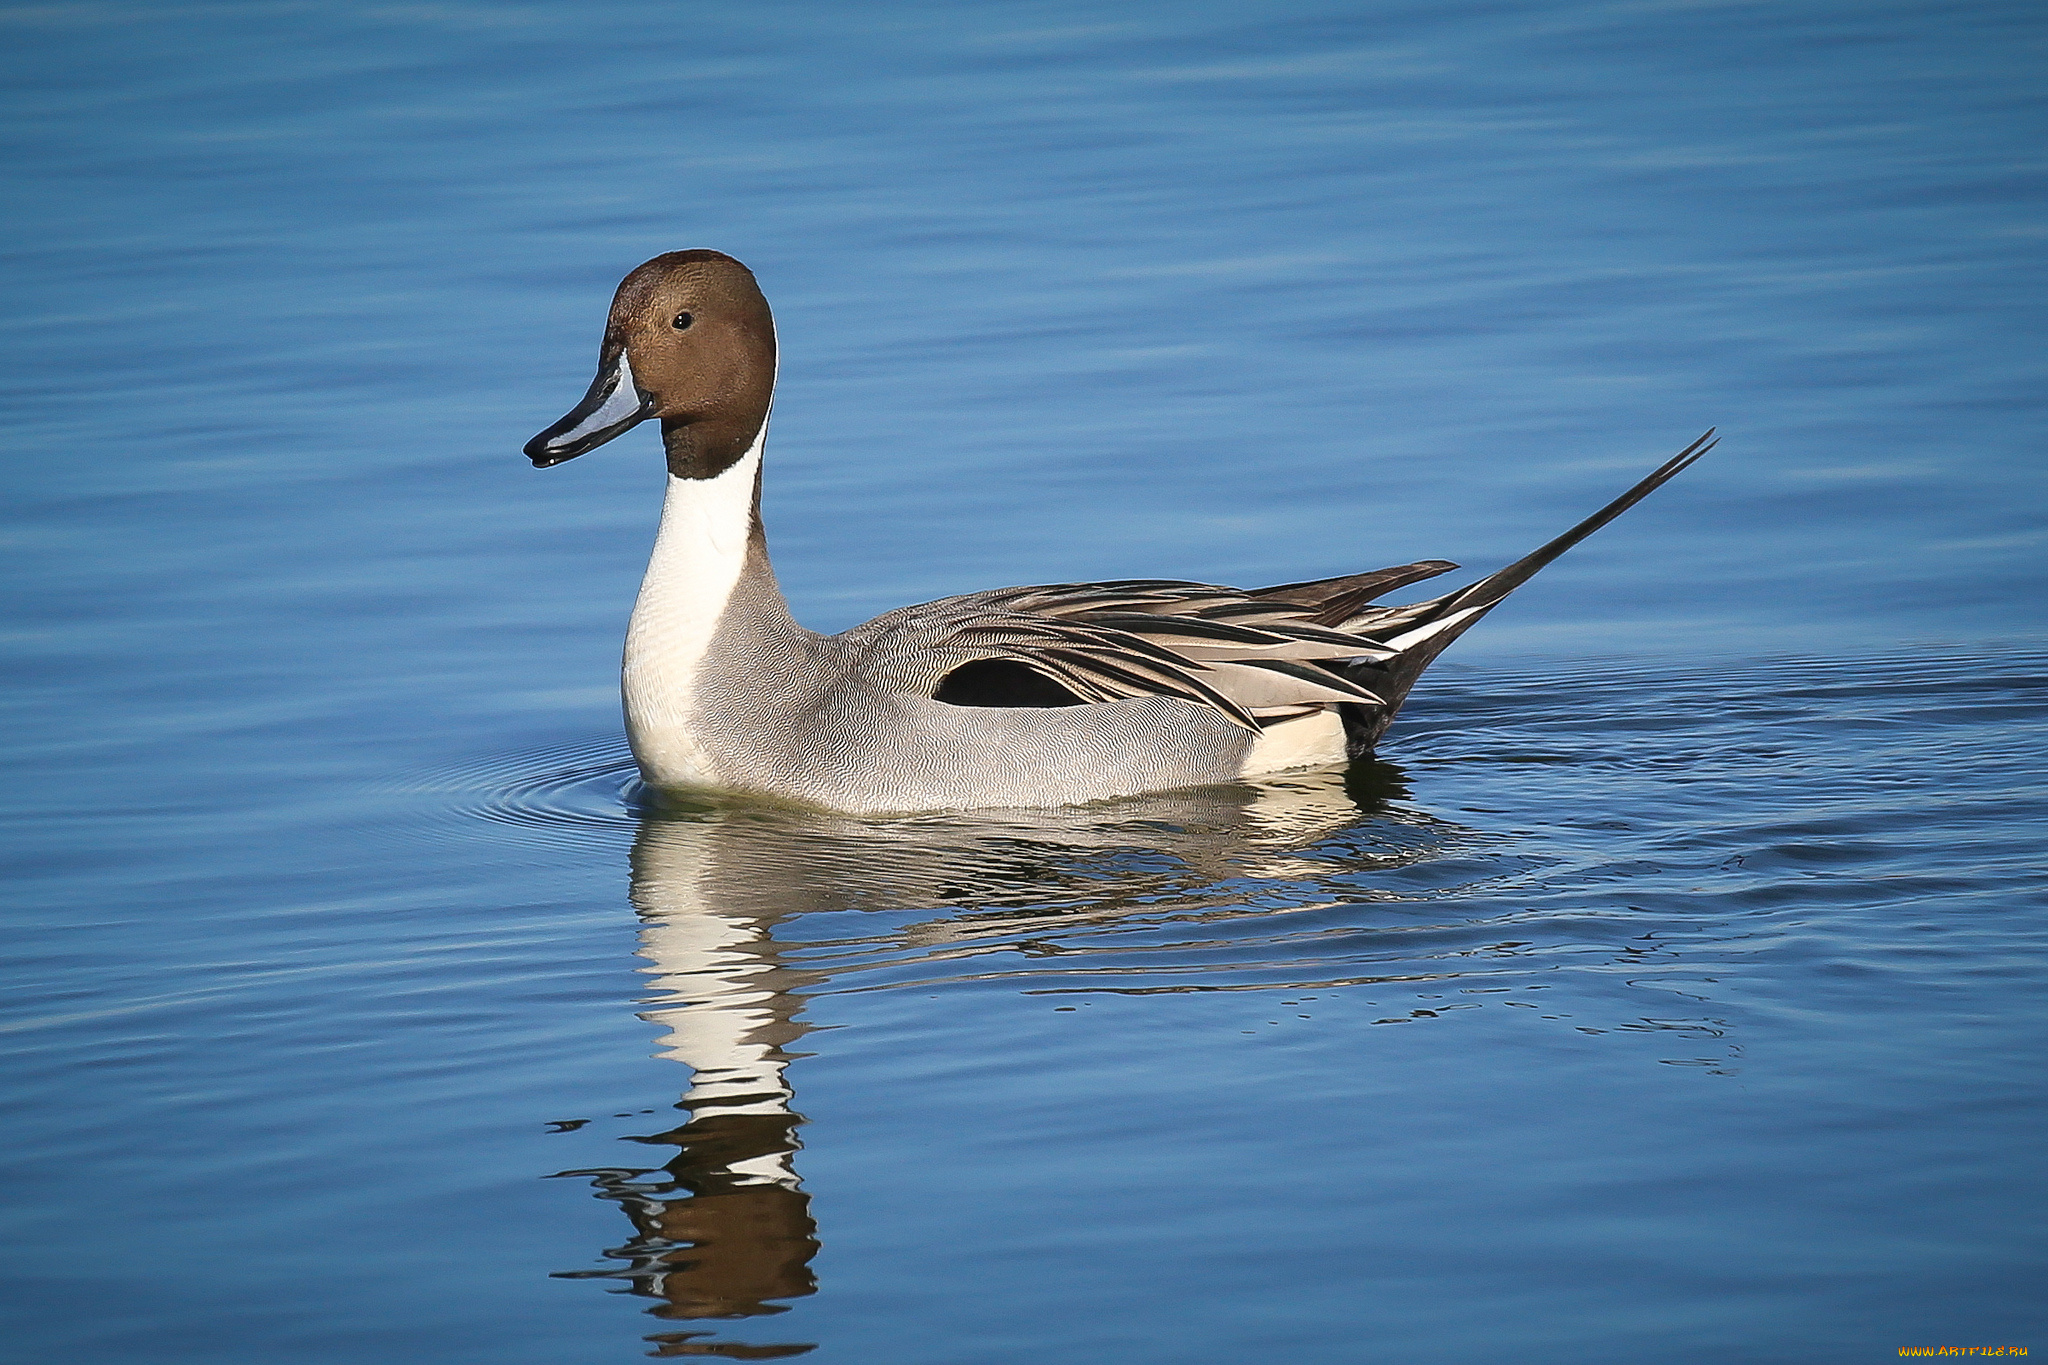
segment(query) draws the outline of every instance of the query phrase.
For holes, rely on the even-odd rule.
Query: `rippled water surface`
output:
[[[898,1362],[1856,1362],[1940,1344],[2043,1349],[2043,730],[2039,14],[2007,4],[1118,5],[129,4],[6,9],[8,168],[7,705],[7,1350],[31,1362],[615,1362],[651,1356]],[[1715,422],[1714,455],[1527,586],[1429,673],[1376,762],[1081,808],[855,820],[764,805],[656,803],[636,786],[615,716],[616,656],[662,477],[650,437],[536,474],[516,449],[581,394],[609,287],[643,257],[700,244],[749,260],[776,305],[784,356],[765,515],[798,617],[833,630],[900,603],[1001,584],[1154,574],[1258,584],[1446,555],[1484,573],[1551,536]]]

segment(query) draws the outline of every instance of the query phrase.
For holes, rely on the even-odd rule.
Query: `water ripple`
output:
[[[1039,993],[1324,990],[1398,986],[1412,994],[1481,996],[1558,971],[1672,999],[1703,999],[1714,968],[1787,951],[1833,916],[1914,915],[1953,897],[2019,891],[2034,874],[2035,851],[2011,835],[2020,779],[2039,758],[2045,660],[2036,653],[1918,653],[1911,659],[1784,659],[1679,671],[1608,665],[1510,676],[1455,675],[1418,700],[1386,763],[1062,809],[860,818],[738,802],[657,808],[644,803],[622,744],[610,739],[504,756],[428,780],[464,818],[631,861],[634,903],[651,926],[722,924],[748,942],[742,974],[771,964],[790,993],[988,985]],[[1984,790],[2010,770],[2014,790]]]

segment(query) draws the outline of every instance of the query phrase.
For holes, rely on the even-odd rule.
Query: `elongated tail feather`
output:
[[[1381,626],[1362,618],[1352,629],[1398,651],[1395,657],[1380,661],[1360,661],[1344,669],[1346,676],[1383,699],[1380,705],[1353,703],[1341,707],[1347,731],[1347,751],[1355,758],[1369,753],[1391,724],[1419,676],[1452,642],[1549,563],[1609,523],[1703,456],[1718,442],[1712,429],[1608,505],[1530,554],[1487,577],[1437,599],[1401,608]]]

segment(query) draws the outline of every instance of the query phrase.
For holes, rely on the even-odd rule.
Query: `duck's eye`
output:
[[[688,312],[680,312],[672,319],[672,327],[678,331],[687,330],[692,324],[694,320],[692,314]]]

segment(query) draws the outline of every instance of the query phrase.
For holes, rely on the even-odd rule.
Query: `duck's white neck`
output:
[[[623,690],[628,736],[643,771],[656,781],[716,785],[719,780],[699,740],[694,698],[715,636],[735,611],[735,591],[746,576],[757,580],[742,597],[749,603],[772,603],[788,619],[758,538],[758,481],[766,424],[745,456],[715,478],[696,480],[669,476],[657,538],[628,629],[623,662]]]

